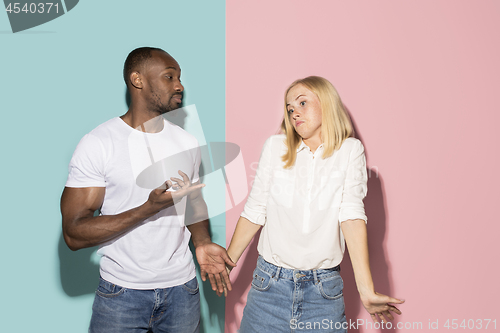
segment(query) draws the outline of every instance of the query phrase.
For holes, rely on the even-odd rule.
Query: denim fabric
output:
[[[329,269],[307,270],[297,270],[282,268],[266,262],[263,258],[259,257],[253,276],[252,287],[249,291],[239,333],[271,332],[275,333],[286,332],[347,332],[343,295],[343,282],[339,272],[339,266]]]
[[[144,290],[127,289],[111,283],[101,278],[96,294],[92,309],[93,311],[89,331],[91,333],[137,333],[141,332],[166,333],[193,333],[199,331],[200,317],[200,300],[198,283],[196,277],[182,285],[164,289]]]

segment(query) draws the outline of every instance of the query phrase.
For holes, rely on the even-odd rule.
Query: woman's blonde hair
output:
[[[310,76],[305,78],[297,80],[290,85],[285,93],[285,97],[284,118],[281,127],[282,131],[286,136],[287,153],[282,156],[282,161],[285,162],[284,168],[290,168],[295,164],[297,149],[301,142],[301,138],[295,130],[290,121],[286,103],[287,93],[296,85],[301,84],[316,95],[320,102],[322,113],[321,138],[324,146],[323,159],[332,155],[334,151],[339,149],[344,141],[353,134],[353,126],[340,98],[339,94],[331,83],[323,77],[315,76]]]

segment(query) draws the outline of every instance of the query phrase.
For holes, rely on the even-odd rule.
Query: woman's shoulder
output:
[[[265,141],[268,142],[273,143],[273,144],[277,142],[285,142],[286,138],[286,135],[284,134],[275,134],[277,135],[272,135]]]
[[[338,154],[342,155],[349,156],[352,154],[356,154],[355,155],[364,153],[364,147],[362,143],[359,139],[353,137],[349,137],[343,142],[339,150],[338,149]]]
[[[353,137],[348,137],[350,138],[345,139],[341,147],[341,149],[344,148],[351,149],[362,148],[363,146],[362,142],[358,139]]]
[[[275,155],[277,154],[282,155],[284,150],[286,150],[286,136],[282,134],[277,134],[279,135],[272,135],[266,139],[262,147],[262,153],[265,154]]]
[[[264,144],[264,148],[268,148],[274,150],[278,149],[279,150],[286,148],[286,135],[282,134],[278,134],[276,135],[272,135],[266,139],[265,143]]]

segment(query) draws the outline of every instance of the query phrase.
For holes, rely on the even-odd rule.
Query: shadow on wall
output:
[[[370,263],[373,279],[376,291],[380,293],[392,296],[392,278],[390,275],[390,266],[385,252],[386,216],[386,208],[385,193],[383,183],[383,179],[376,168],[372,169],[368,168],[368,193],[364,201],[365,209],[368,219],[367,223]],[[365,311],[361,303],[355,282],[354,275],[351,263],[347,249],[341,267],[341,274],[344,281],[344,295],[346,314],[347,320],[353,322],[366,314],[360,311]],[[364,144],[362,137],[359,132],[349,110],[347,110],[351,118],[355,132],[355,137]],[[359,329],[349,329],[349,332],[359,332]],[[393,328],[391,332],[398,332],[398,328]],[[364,153],[368,158],[368,152]],[[397,322],[397,316],[394,321]]]
[[[83,249],[76,251],[72,251],[67,247],[61,231],[58,246],[58,252],[60,264],[60,275],[61,285],[64,291],[68,296],[73,297],[94,293],[99,283],[99,268],[98,264],[92,261],[92,254],[96,251],[96,247]]]
[[[60,265],[60,279],[62,288],[66,295],[73,297],[94,293],[99,283],[99,267],[98,262],[99,258],[94,253],[98,247],[87,248],[76,251],[71,251],[65,243],[64,238],[61,231],[58,244],[58,250]],[[214,322],[218,322],[219,327],[224,327],[225,309],[225,299],[217,297],[216,293],[212,290],[209,281],[202,282],[199,275],[199,266],[196,260],[195,253],[190,243],[190,248],[192,252],[196,267],[198,281],[201,287],[204,298],[207,303],[210,321],[209,325],[204,325],[203,317],[202,315],[200,326],[200,333],[205,333],[205,326],[214,326]],[[174,115],[165,117],[171,122],[183,128],[187,114],[182,109]],[[130,107],[130,96],[126,90],[125,97],[128,107]],[[200,165],[201,172],[204,165]]]

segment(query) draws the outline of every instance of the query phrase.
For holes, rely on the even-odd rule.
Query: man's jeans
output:
[[[91,333],[143,333],[149,331],[155,333],[193,333],[199,331],[200,317],[200,300],[198,283],[196,277],[183,285],[163,289],[145,290],[128,289],[111,283],[101,278],[96,294],[92,310],[93,310],[89,331]]]
[[[267,332],[279,333],[283,332],[346,332],[347,325],[344,308],[343,292],[343,282],[339,272],[339,267],[328,269],[309,270],[305,271],[282,268],[266,262],[260,255],[253,275],[252,286],[248,295],[239,332],[244,333]]]

